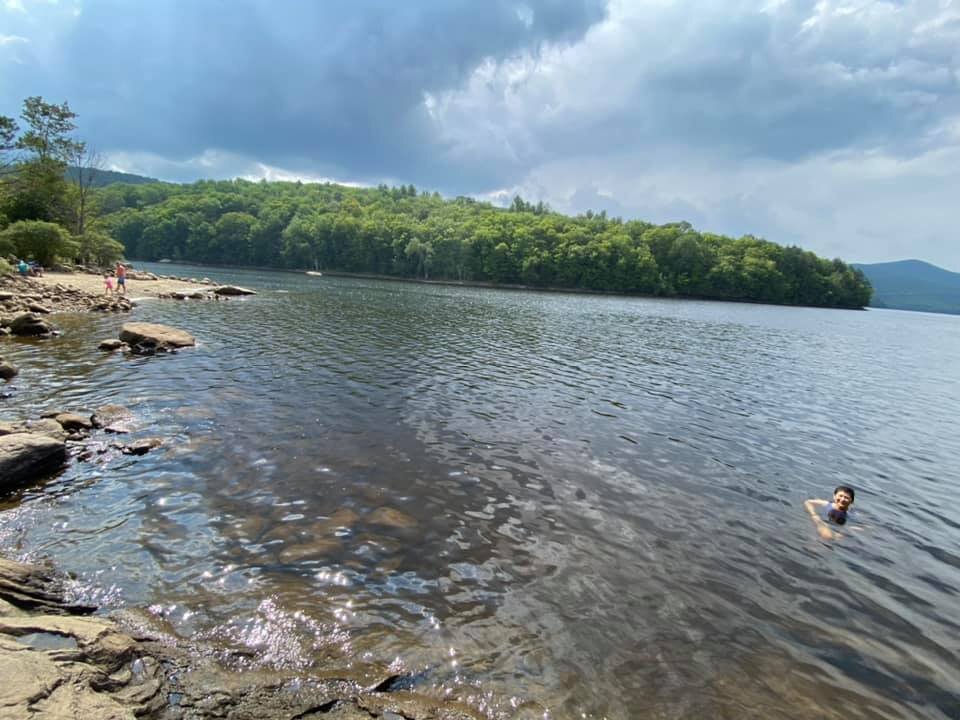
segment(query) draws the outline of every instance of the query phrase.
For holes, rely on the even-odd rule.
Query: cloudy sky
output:
[[[853,261],[871,262],[917,257],[960,272],[960,0],[354,0],[350,3],[259,0],[0,0],[0,114],[17,115],[24,96],[67,101],[79,115],[80,135],[116,168],[173,181],[237,177],[325,179],[355,183],[410,183],[448,195],[469,194],[497,201],[518,194],[568,213],[592,209],[659,222],[687,219],[699,228],[734,235],[750,233]]]

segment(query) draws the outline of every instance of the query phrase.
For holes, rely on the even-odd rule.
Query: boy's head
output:
[[[834,504],[838,509],[846,511],[853,503],[855,498],[855,490],[851,487],[842,485],[835,488],[833,499]]]

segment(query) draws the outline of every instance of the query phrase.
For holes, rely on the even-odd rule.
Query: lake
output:
[[[48,342],[3,340],[3,354],[22,368],[13,397],[0,401],[4,418],[117,403],[130,407],[139,423],[131,437],[161,436],[164,447],[139,459],[106,452],[100,462],[74,463],[58,477],[0,501],[0,550],[25,558],[49,557],[78,578],[77,595],[109,608],[148,607],[183,634],[253,651],[251,665],[301,669],[374,658],[408,671],[415,690],[462,699],[492,718],[960,718],[960,317],[889,311],[850,311],[499,290],[161,265],[149,269],[234,282],[258,289],[257,297],[220,302],[143,301],[133,318],[184,327],[198,337],[199,347],[168,356],[124,358],[95,349],[128,318],[117,316],[57,316],[64,335]],[[838,483],[852,484],[863,532],[821,542],[801,504],[809,497],[827,497]]]

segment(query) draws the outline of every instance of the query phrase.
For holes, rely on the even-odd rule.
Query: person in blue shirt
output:
[[[29,275],[30,268],[27,262],[23,259],[20,259],[18,266],[18,270],[21,276],[25,277]]]
[[[834,490],[833,501],[818,499],[809,499],[803,504],[813,520],[821,539],[828,540],[833,539],[839,535],[833,526],[843,526],[847,524],[850,518],[850,510],[855,498],[855,492],[852,487],[841,485]]]

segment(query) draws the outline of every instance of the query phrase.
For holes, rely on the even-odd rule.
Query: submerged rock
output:
[[[5,380],[10,380],[19,373],[18,368],[0,356],[0,379]]]
[[[155,438],[142,438],[122,447],[121,450],[124,454],[131,455],[144,455],[154,449],[162,446],[162,440]]]
[[[109,404],[97,408],[91,420],[94,427],[103,429],[108,432],[121,433],[127,433],[132,429],[134,418],[133,413],[125,406],[113,404]]]
[[[66,446],[64,442],[45,435],[26,433],[13,433],[0,436],[0,491],[8,490],[18,485],[39,479],[61,467],[67,459]]]
[[[416,519],[398,510],[388,507],[382,507],[375,510],[366,517],[367,523],[396,528],[409,528],[414,527],[418,524]]]

